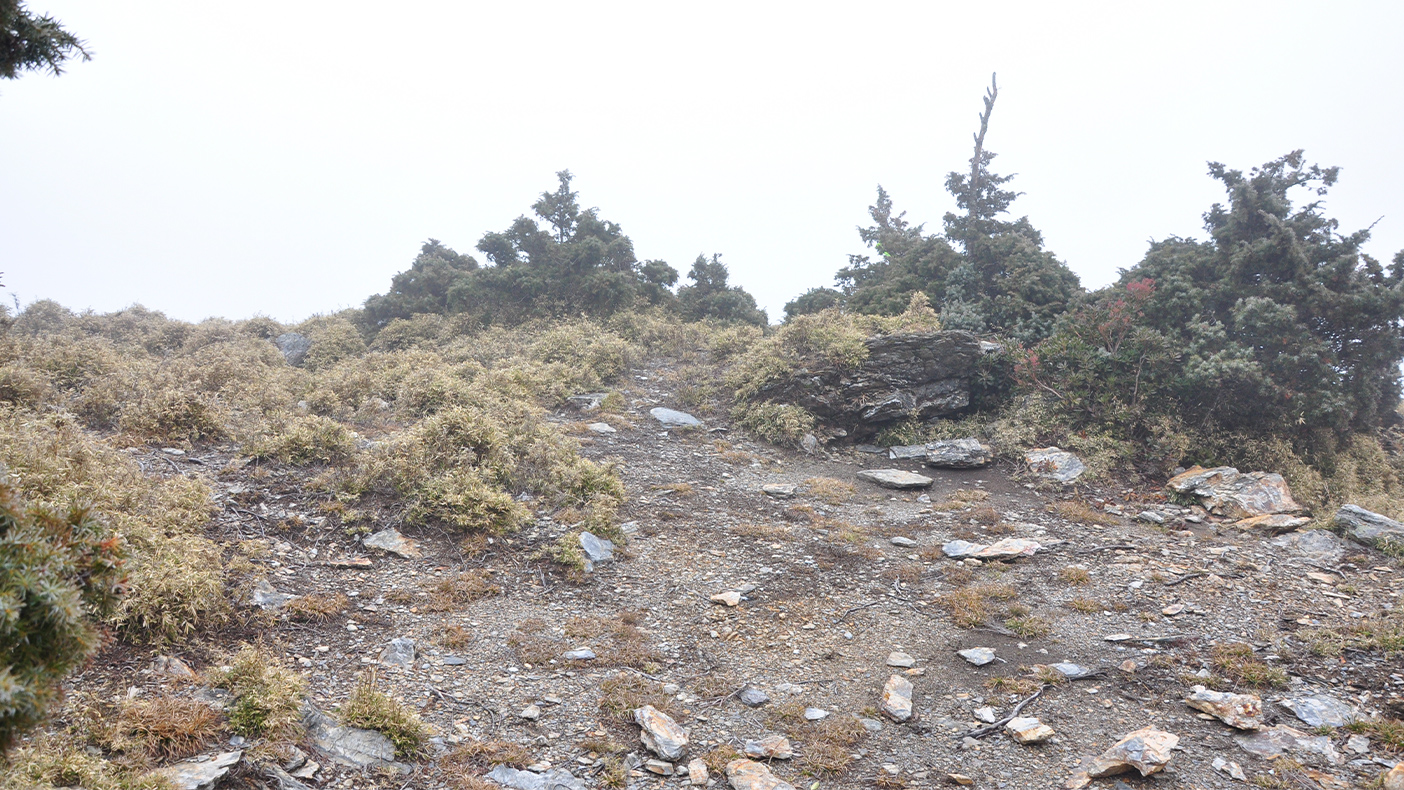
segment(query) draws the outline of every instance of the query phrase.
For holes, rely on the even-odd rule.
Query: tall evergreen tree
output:
[[[678,290],[679,309],[685,319],[695,321],[710,318],[726,321],[734,321],[764,326],[767,322],[767,315],[758,306],[753,296],[739,286],[729,286],[727,266],[720,262],[720,254],[714,254],[709,261],[703,254],[698,256],[688,274],[692,284],[684,286]]]
[[[49,15],[35,15],[27,10],[24,3],[17,0],[0,0],[0,78],[14,79],[27,71],[47,71],[56,75],[61,74],[65,63],[75,57],[85,61],[92,59],[83,42]]]

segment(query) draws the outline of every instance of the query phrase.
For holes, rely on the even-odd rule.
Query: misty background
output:
[[[1404,48],[1398,47],[1404,6],[1392,3],[1031,3],[705,4],[270,3],[214,4],[33,0],[31,11],[51,14],[87,42],[95,57],[57,78],[36,73],[0,86],[0,265],[9,299],[52,298],[73,309],[117,310],[136,301],[180,319],[266,314],[285,322],[360,304],[408,265],[429,236],[469,253],[485,231],[504,229],[569,168],[583,206],[595,206],[633,239],[639,259],[662,258],[684,273],[696,255],[716,253],[776,321],[785,302],[811,287],[832,285],[832,274],[863,248],[856,232],[881,183],[909,218],[934,230],[954,203],[943,187],[947,171],[967,169],[982,94],[997,70],[1001,89],[987,140],[996,173],[1016,173],[1014,216],[1028,215],[1054,253],[1094,288],[1140,260],[1150,238],[1202,235],[1200,216],[1223,192],[1205,172],[1210,159],[1244,170],[1301,147],[1310,161],[1343,168],[1324,210],[1348,232],[1379,220],[1366,252],[1386,261],[1404,246]]]

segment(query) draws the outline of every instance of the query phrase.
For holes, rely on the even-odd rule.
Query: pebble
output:
[[[751,760],[737,759],[727,763],[725,769],[728,782],[734,790],[795,790],[794,786],[774,776],[765,765]]]
[[[761,489],[762,493],[768,496],[779,499],[786,499],[793,498],[796,494],[796,486],[791,484],[780,484],[772,483],[762,485]]]
[[[381,652],[378,659],[381,664],[389,665],[407,669],[413,665],[416,656],[414,640],[406,637],[399,637],[392,640]]]
[[[770,701],[769,696],[761,690],[752,686],[747,686],[740,691],[738,696],[741,702],[749,707],[758,707]]]
[[[821,720],[829,715],[829,711],[814,707],[807,707],[803,713],[803,717],[809,721],[816,721]]]
[[[728,607],[737,607],[741,601],[741,593],[734,591],[728,591],[710,596],[709,600],[713,602],[723,604]]]
[[[650,759],[644,765],[645,769],[655,774],[666,776],[671,776],[675,773],[673,764],[671,763],[656,759]]]
[[[978,720],[987,723],[994,723],[997,719],[994,708],[987,706],[974,709],[973,714]]]
[[[903,536],[895,536],[890,539],[890,543],[895,546],[911,548],[919,545],[917,541]]]
[[[527,720],[534,721],[539,719],[541,715],[541,710],[536,704],[530,704],[519,713],[520,717]]]
[[[598,434],[614,434],[618,432],[614,427],[607,423],[603,422],[595,422],[587,424],[586,428],[592,432]]]
[[[597,657],[593,650],[589,648],[578,648],[566,652],[561,656],[567,660],[593,660]]]

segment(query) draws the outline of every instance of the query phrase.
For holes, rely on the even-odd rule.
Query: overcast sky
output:
[[[1052,251],[1094,288],[1140,260],[1150,239],[1202,235],[1201,214],[1223,194],[1205,172],[1210,159],[1244,170],[1301,147],[1312,161],[1343,167],[1326,209],[1349,231],[1379,220],[1367,251],[1387,261],[1404,241],[1404,2],[938,3],[276,2],[28,0],[30,11],[51,13],[88,42],[95,57],[58,78],[36,74],[0,84],[0,265],[5,286],[24,303],[48,297],[76,309],[115,310],[136,302],[183,319],[263,313],[288,322],[354,305],[385,289],[429,236],[469,252],[485,231],[504,229],[568,168],[584,205],[623,225],[640,259],[663,258],[684,273],[698,253],[718,253],[776,321],[784,303],[810,287],[828,285],[849,254],[865,251],[855,232],[881,183],[910,218],[936,230],[952,202],[942,187],[947,171],[966,168],[983,92],[995,70],[1001,90],[987,140],[998,173],[1017,173],[1015,215],[1028,215]]]

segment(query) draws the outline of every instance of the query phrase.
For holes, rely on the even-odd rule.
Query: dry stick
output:
[[[1045,683],[1031,696],[1021,701],[1013,708],[1008,716],[985,727],[970,731],[958,737],[969,737],[979,739],[999,730],[1006,724],[1018,717],[1023,708],[1040,697],[1049,686]]]
[[[1202,577],[1210,574],[1206,571],[1202,571],[1198,572],[1192,572],[1176,578],[1162,582],[1164,586],[1172,586],[1193,578]]]
[[[884,601],[880,599],[875,601],[854,607],[847,610],[835,621],[836,623],[841,622],[854,612],[882,604]]]

